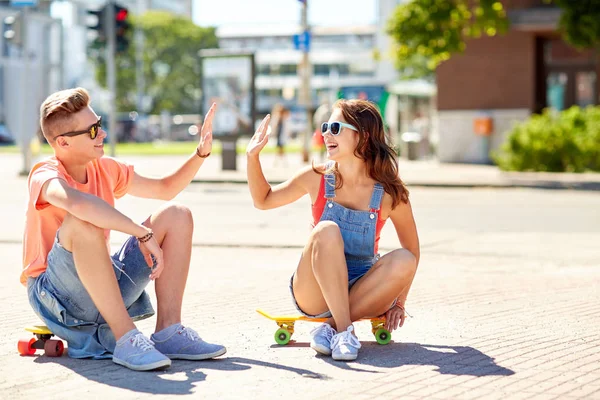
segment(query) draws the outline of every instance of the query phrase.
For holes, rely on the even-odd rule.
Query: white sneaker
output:
[[[338,332],[327,323],[323,323],[314,329],[310,332],[311,338],[310,347],[319,353],[326,355],[331,355],[331,340]]]
[[[349,361],[356,360],[358,355],[358,351],[361,347],[359,340],[351,333],[355,330],[352,324],[346,330],[333,336],[331,343],[332,355],[332,359],[340,361]]]

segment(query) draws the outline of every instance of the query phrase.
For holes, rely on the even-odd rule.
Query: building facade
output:
[[[235,51],[254,51],[256,66],[257,109],[259,113],[269,112],[275,103],[285,102],[291,105],[298,103],[299,93],[301,82],[298,71],[302,56],[302,52],[294,47],[294,35],[301,31],[300,26],[263,26],[257,25],[245,26],[219,26],[217,33],[220,48]],[[312,27],[311,32],[309,59],[312,67],[311,74],[311,100],[315,109],[323,98],[331,99],[336,94],[339,87],[344,86],[380,83],[376,73],[377,67],[374,55],[376,43],[376,27],[372,25],[347,27]]]
[[[561,10],[540,0],[502,0],[510,21],[510,28],[508,34],[470,40],[464,53],[455,55],[437,68],[438,99],[437,104],[440,129],[438,155],[441,161],[485,163],[489,162],[489,151],[498,148],[505,140],[508,132],[515,122],[525,120],[533,113],[537,113],[548,107],[561,111],[573,105],[585,106],[598,103],[598,64],[593,50],[578,51],[564,42],[557,30]],[[483,136],[475,134],[475,122],[484,119],[490,122],[491,136]]]
[[[129,8],[134,13],[139,14],[149,10],[162,10],[183,16],[192,17],[192,6],[193,0],[118,0],[117,3]]]
[[[338,96],[368,98],[381,106],[391,137],[399,144],[401,133],[413,130],[412,122],[420,116],[427,118],[430,122],[430,134],[435,137],[434,108],[435,85],[425,81],[401,81],[393,60],[391,39],[386,32],[387,22],[397,6],[408,0],[376,0],[375,5],[377,12],[373,25],[330,27],[312,26],[309,57],[311,66],[311,105],[314,110],[324,101],[333,102]],[[275,104],[282,103],[292,107],[292,125],[301,132],[304,128],[303,111],[294,112],[294,107],[299,103],[301,80],[299,70],[303,52],[294,46],[294,38],[301,30],[300,25],[288,26],[276,25],[272,26],[256,25],[242,26],[238,25],[218,27],[219,48],[233,51],[254,52],[256,64],[257,113],[264,114],[270,112]]]
[[[38,130],[39,105],[49,93],[63,87],[63,59],[62,28],[60,20],[51,17],[48,3],[42,3],[37,7],[12,7],[8,2],[0,8],[0,20],[3,26],[0,44],[0,142],[16,142],[26,149]],[[30,161],[26,160],[24,170]]]

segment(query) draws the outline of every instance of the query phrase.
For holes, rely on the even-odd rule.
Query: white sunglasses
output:
[[[342,127],[345,127],[351,129],[355,131],[358,131],[358,129],[352,125],[345,123],[337,121],[333,121],[335,122],[327,123],[327,122],[322,124],[321,129],[321,133],[324,137],[328,131],[334,136],[335,136],[339,135],[342,129]]]

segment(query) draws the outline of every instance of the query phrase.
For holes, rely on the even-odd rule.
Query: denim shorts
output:
[[[349,291],[356,282],[365,275],[376,262],[381,258],[379,254],[372,258],[366,259],[355,259],[357,260],[347,259],[346,261],[348,269],[348,289]],[[293,289],[293,280],[295,273],[291,276],[289,287],[293,303],[297,310],[303,315],[310,318],[330,318],[332,315],[329,310],[317,315],[311,315],[306,313],[301,309],[296,300]]]
[[[39,277],[28,279],[28,293],[29,301],[33,309],[46,325],[59,337],[67,341],[69,356],[76,358],[110,358],[116,344],[114,336],[89,295],[78,276],[72,254],[59,243],[58,235],[48,256],[48,267]],[[112,263],[122,298],[130,316],[136,321],[154,315],[154,310],[145,289],[150,280],[149,276],[151,272],[140,250],[136,237],[130,237],[118,252],[112,256]]]

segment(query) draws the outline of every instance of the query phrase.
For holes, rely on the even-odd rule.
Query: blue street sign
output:
[[[304,52],[308,52],[310,48],[310,43],[311,39],[309,31],[304,31],[303,33],[294,35],[293,40],[294,46],[296,50],[300,50]]]
[[[10,0],[10,6],[15,7],[33,7],[37,6],[38,1],[36,0]]]

